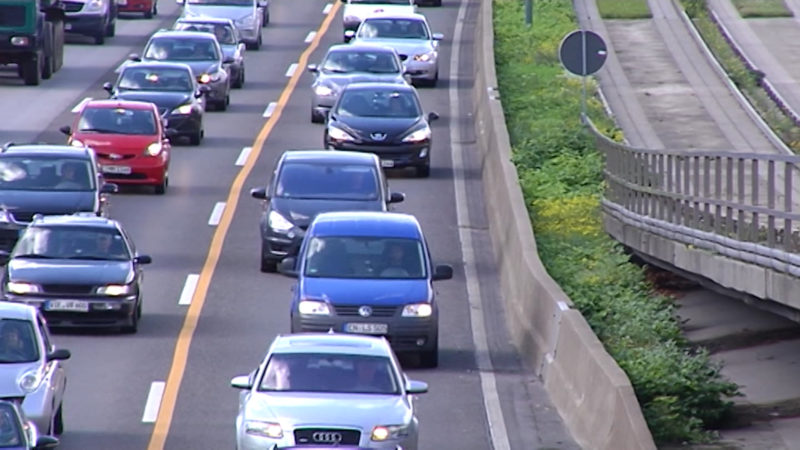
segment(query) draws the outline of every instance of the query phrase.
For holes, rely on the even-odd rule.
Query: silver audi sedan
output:
[[[428,388],[425,382],[409,380],[403,372],[388,342],[384,338],[364,335],[307,333],[277,336],[263,360],[252,373],[232,378],[231,386],[240,389],[239,408],[236,424],[238,450],[250,450],[296,446],[312,446],[363,447],[374,449],[394,450],[399,447],[405,450],[416,450],[418,446],[418,420],[415,413],[414,394],[426,393]]]

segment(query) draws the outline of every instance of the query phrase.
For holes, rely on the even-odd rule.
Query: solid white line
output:
[[[305,43],[310,43],[315,37],[317,33],[316,31],[310,31],[304,40]]]
[[[74,107],[72,108],[71,112],[73,113],[77,113],[81,111],[86,104],[92,100],[93,100],[92,97],[86,97]]]
[[[165,382],[161,381],[156,381],[151,384],[150,390],[147,398],[142,420],[143,423],[154,423],[157,417],[165,387]]]
[[[178,303],[180,305],[190,305],[199,280],[199,274],[191,274],[187,276],[185,284],[180,296]]]
[[[243,148],[241,152],[235,163],[236,166],[244,166],[244,165],[252,150],[252,147],[248,146]]]
[[[463,24],[465,20],[467,0],[460,0],[453,40],[449,74],[450,121],[453,124],[450,128],[451,162],[453,167],[457,217],[459,236],[462,246],[462,255],[464,263],[470,318],[475,354],[492,445],[493,450],[511,450],[509,440],[501,406],[486,332],[480,285],[478,281],[475,257],[475,251],[473,247],[465,182],[465,170],[462,154],[464,150],[461,144],[461,127],[458,120],[462,114],[457,87],[460,76],[460,55]]]
[[[322,14],[323,12],[323,15],[327,15],[331,10],[333,6],[333,4],[329,3],[324,7]]]
[[[208,222],[209,226],[217,226],[220,221],[225,208],[226,204],[225,202],[217,202],[214,207]]]
[[[265,118],[270,118],[277,106],[277,102],[270,102],[266,108],[262,115]]]
[[[292,63],[286,72],[286,77],[292,77],[294,74],[297,68],[298,64],[296,63]]]

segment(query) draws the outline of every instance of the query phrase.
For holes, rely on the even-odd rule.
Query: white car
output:
[[[348,30],[353,31],[357,30],[363,20],[376,14],[387,13],[391,13],[408,14],[417,12],[417,8],[414,0],[340,0],[345,3],[343,10],[343,22],[344,28],[343,33],[345,42],[350,41],[346,34]]]

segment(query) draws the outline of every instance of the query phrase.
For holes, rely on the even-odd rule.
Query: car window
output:
[[[396,59],[392,53],[384,52],[352,51],[353,52],[338,51],[329,53],[323,62],[321,68],[322,72],[341,73],[359,72],[378,73],[399,73],[401,68]]]
[[[81,113],[81,116],[78,122],[77,131],[84,132],[141,135],[153,135],[157,132],[156,119],[153,110],[146,110],[119,108],[84,108]]]
[[[0,320],[0,364],[6,364],[26,362],[33,362],[39,360],[40,355],[36,337],[35,330],[32,323],[29,320],[5,318]]]
[[[259,391],[324,392],[395,395],[401,392],[390,361],[388,357],[343,354],[287,353],[279,353],[271,356],[259,386]]]
[[[115,229],[95,227],[53,226],[32,226],[27,228],[14,248],[11,258],[77,259],[110,260],[122,261],[131,259],[131,254],[121,234]]]
[[[423,246],[420,241],[413,239],[370,237],[349,237],[328,236],[324,237],[313,237],[308,243],[305,253],[305,264],[304,275],[310,277],[329,278],[394,279],[419,279],[427,276]]]
[[[18,415],[11,405],[6,403],[0,403],[0,448],[22,448],[19,446],[23,445],[22,427],[18,419]]]
[[[429,39],[428,29],[423,21],[411,19],[367,19],[360,28],[358,33],[358,37],[367,39],[374,38],[397,39]]]
[[[188,31],[197,31],[209,33],[215,35],[219,44],[226,45],[232,45],[237,43],[232,29],[229,25],[210,23],[188,22],[177,22],[174,27],[175,30]]]
[[[125,69],[121,75],[118,84],[118,88],[122,90],[143,90],[166,91],[189,92],[194,90],[191,73],[188,69],[170,68],[136,67],[131,67]]]
[[[374,167],[362,165],[334,165],[307,163],[286,163],[282,168],[278,176],[275,196],[281,198],[317,199],[358,200],[375,200],[379,199],[378,178]]]
[[[337,107],[336,113],[344,115],[359,117],[414,118],[421,116],[421,108],[415,96],[411,91],[377,90],[357,89],[359,90],[346,90],[342,95]]]
[[[214,61],[220,59],[219,54],[213,40],[209,39],[167,38],[157,38],[151,40],[145,51],[145,58],[150,59],[164,61]]]
[[[3,156],[0,160],[0,189],[7,190],[35,190],[50,191],[54,190],[69,191],[89,191],[95,189],[95,181],[93,176],[92,163],[89,159],[18,156]]]
[[[47,324],[45,320],[40,313],[37,313],[37,325],[39,334],[41,337],[43,346],[46,352],[49,352],[53,350],[53,346],[50,338],[49,331]]]

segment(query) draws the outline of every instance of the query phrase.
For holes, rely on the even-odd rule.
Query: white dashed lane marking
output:
[[[329,13],[333,6],[333,4],[329,3],[324,7],[324,8],[322,13],[325,15],[329,14]]]
[[[209,226],[217,226],[220,221],[225,208],[226,204],[225,202],[217,202],[214,207],[208,222]]]
[[[243,148],[238,157],[235,163],[236,166],[244,166],[244,165],[252,150],[252,147],[248,146]],[[266,115],[266,110],[265,113]]]
[[[316,31],[310,31],[304,40],[305,43],[310,43],[315,37],[317,33]]]
[[[165,382],[161,381],[156,381],[151,384],[150,390],[147,398],[142,420],[143,423],[154,423],[157,417],[165,387]]]
[[[286,77],[292,77],[294,74],[296,70],[298,65],[297,63],[292,63],[294,64],[291,64],[286,72]]]
[[[199,274],[192,274],[188,275],[183,289],[180,296],[178,303],[180,305],[190,305],[199,280]]]
[[[275,110],[277,106],[277,102],[272,102],[270,103],[269,103],[262,115],[265,119],[271,117]]]

